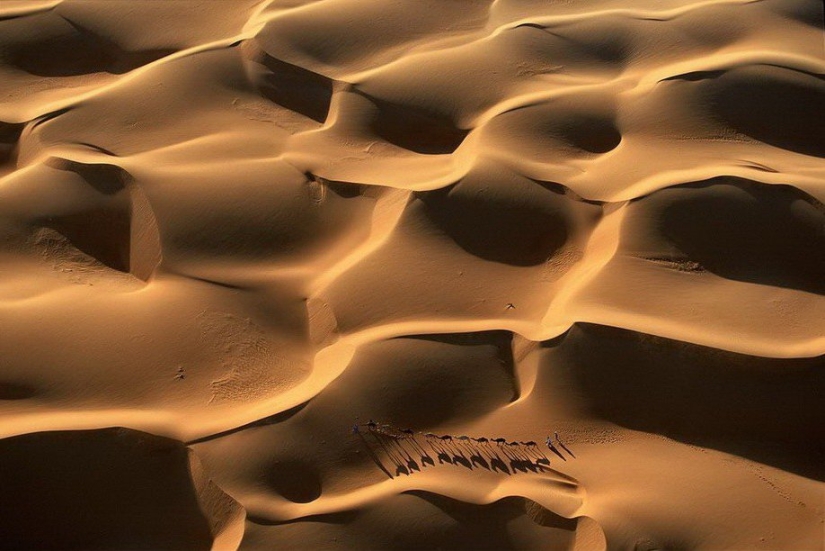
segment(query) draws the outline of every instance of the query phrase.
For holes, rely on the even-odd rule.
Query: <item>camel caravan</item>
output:
[[[480,468],[509,475],[525,472],[543,472],[549,468],[550,460],[536,441],[511,441],[502,437],[473,437],[465,435],[440,435],[420,432],[407,428],[400,429],[371,420],[366,423],[353,425],[352,434],[360,437],[367,446],[373,460],[389,476],[394,477],[379,458],[382,454],[394,464],[395,476],[403,474],[408,475],[428,466],[447,464],[471,469]],[[575,457],[556,432],[553,437],[547,436],[545,443],[548,450],[566,462],[568,456]]]

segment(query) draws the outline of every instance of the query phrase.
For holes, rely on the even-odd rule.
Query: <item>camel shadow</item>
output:
[[[473,464],[483,468],[490,471],[490,464],[479,454],[477,453],[470,456],[470,459]]]
[[[525,466],[525,462],[520,460],[510,460],[510,467],[514,472],[518,472],[525,473],[528,471],[527,467]]]
[[[500,457],[496,455],[496,456],[492,458],[490,463],[493,471],[499,471],[511,476],[511,472],[504,461]]]
[[[362,434],[358,433],[358,435],[372,461],[379,467],[381,471],[385,473],[390,479],[394,478],[388,469],[384,466],[382,462],[378,456],[374,451],[365,438]]]
[[[391,460],[395,469],[395,476],[414,474],[429,466],[448,464],[472,470],[479,468],[508,475],[520,473],[542,473],[549,470],[550,460],[533,442],[514,442],[506,443],[503,438],[496,439],[498,451],[504,454],[504,459],[484,437],[482,445],[467,443],[468,437],[437,436],[430,433],[425,434],[425,443],[418,442],[414,432],[409,429],[403,429],[396,434],[392,429],[383,430],[368,431],[375,443],[372,445],[364,433],[357,433],[366,447],[373,462],[390,478],[394,478],[389,468],[382,463],[379,451],[383,451],[387,458]],[[560,458],[566,461],[565,456],[552,443],[548,442],[548,448]],[[559,446],[571,456],[576,457],[568,447],[559,441]]]
[[[474,468],[471,461],[467,459],[468,458],[462,454],[458,455],[453,455],[452,459],[454,464],[460,465],[471,470]]]
[[[421,472],[420,467],[411,456],[396,439],[379,433],[371,432],[373,438],[383,451],[386,456],[392,461],[395,468],[395,476],[404,475],[408,476],[415,471]],[[376,453],[372,452],[372,448],[361,433],[358,433],[373,455],[384,472],[389,475],[389,471],[384,467]],[[385,443],[385,438],[390,441]],[[394,478],[391,474],[389,478]]]
[[[414,454],[420,456],[420,460],[423,465],[435,465],[434,461],[428,452],[416,441],[414,437],[413,437],[403,439],[400,443],[408,442],[412,448]]]

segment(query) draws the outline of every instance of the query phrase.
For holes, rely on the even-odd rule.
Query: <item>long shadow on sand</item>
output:
[[[510,475],[530,472],[535,473],[547,471],[551,461],[533,442],[528,445],[517,442],[503,443],[477,442],[467,437],[438,436],[430,435],[423,437],[416,434],[409,434],[384,429],[360,431],[356,433],[366,448],[371,459],[388,477],[392,478],[403,475],[410,475],[430,466],[447,465],[471,470],[480,469]]]
[[[569,370],[573,382],[592,410],[607,420],[634,430],[660,434],[682,442],[723,451],[819,480],[825,480],[825,411],[822,407],[822,390],[825,386],[825,361],[824,357],[780,359],[749,356],[616,328],[579,323],[563,337],[546,343],[548,361]]]

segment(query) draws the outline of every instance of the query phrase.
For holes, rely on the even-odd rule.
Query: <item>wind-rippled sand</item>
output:
[[[2,1],[0,8],[0,548],[206,549],[823,549],[825,440],[825,65],[822,5],[816,0],[455,0],[91,1]],[[539,443],[502,445],[457,436]],[[455,436],[454,442],[401,431]],[[553,451],[543,443],[558,431]]]

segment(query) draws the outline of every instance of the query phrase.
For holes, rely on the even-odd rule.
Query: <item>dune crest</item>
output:
[[[823,7],[816,0],[135,0],[11,0],[0,3],[0,491],[0,548],[195,549],[823,549],[825,432],[825,73]]]

